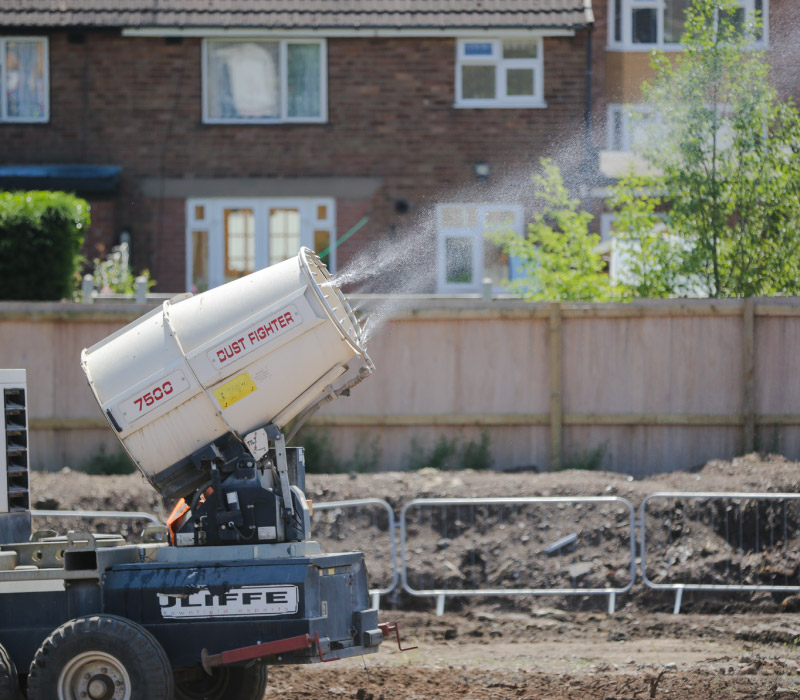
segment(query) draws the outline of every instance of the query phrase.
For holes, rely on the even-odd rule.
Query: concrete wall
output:
[[[484,430],[490,437],[494,468],[570,466],[593,460],[602,468],[638,475],[697,466],[712,458],[727,458],[756,448],[800,457],[800,300],[663,301],[620,305],[535,305],[518,302],[420,298],[400,300],[358,298],[374,331],[368,348],[378,370],[349,397],[336,401],[317,415],[306,430],[307,440],[325,439],[339,463],[346,465],[353,460],[386,469],[405,468],[416,454],[428,454],[441,439],[479,443]],[[78,467],[104,445],[113,449],[117,443],[96,405],[79,366],[80,351],[144,312],[147,307],[0,302],[0,366],[27,368],[34,468]]]

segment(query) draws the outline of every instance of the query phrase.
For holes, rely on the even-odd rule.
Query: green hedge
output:
[[[80,252],[85,232],[90,222],[88,203],[84,200],[62,192],[32,191],[28,192],[0,192],[0,300],[56,300],[70,297],[74,288],[74,278],[80,263]]]

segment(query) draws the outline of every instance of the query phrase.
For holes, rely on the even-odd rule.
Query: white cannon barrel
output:
[[[312,251],[302,248],[298,256],[203,293],[179,296],[82,352],[82,366],[96,399],[126,450],[152,484],[162,472],[228,432],[242,436],[271,422],[280,428],[328,394],[370,373],[374,368],[365,348],[363,332],[349,305],[322,262]]]

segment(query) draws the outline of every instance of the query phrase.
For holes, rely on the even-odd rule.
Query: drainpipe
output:
[[[588,32],[586,54],[586,81],[585,100],[584,123],[585,154],[587,162],[591,161],[593,151],[591,138],[592,116],[592,88],[593,66],[592,60],[594,23],[589,23],[587,30]]]

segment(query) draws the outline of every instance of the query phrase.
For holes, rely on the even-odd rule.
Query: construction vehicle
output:
[[[81,363],[94,396],[123,449],[165,501],[176,505],[167,528],[155,528],[146,542],[132,545],[118,535],[31,533],[25,370],[2,371],[0,380],[5,422],[0,431],[0,700],[11,700],[26,692],[29,700],[165,700],[190,698],[253,700],[264,697],[268,664],[297,664],[333,660],[377,651],[384,635],[397,629],[378,623],[378,611],[371,607],[363,554],[356,552],[325,554],[310,538],[310,506],[304,494],[305,470],[303,449],[285,446],[302,422],[321,406],[348,392],[374,370],[358,319],[321,260],[306,248],[298,256],[200,294],[178,296],[83,352]]]

